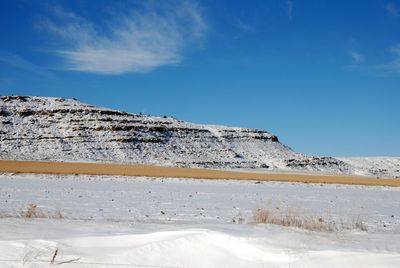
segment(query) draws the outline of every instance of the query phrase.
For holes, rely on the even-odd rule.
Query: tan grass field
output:
[[[174,178],[216,179],[245,180],[268,181],[291,182],[337,184],[361,185],[376,186],[387,186],[400,187],[400,180],[363,177],[357,176],[338,176],[310,174],[274,173],[243,172],[245,171],[229,171],[194,168],[188,168],[166,167],[147,165],[137,165],[101,163],[56,162],[34,161],[4,160],[0,160],[0,172],[21,173],[54,174],[74,174],[97,175],[139,176],[153,177]]]

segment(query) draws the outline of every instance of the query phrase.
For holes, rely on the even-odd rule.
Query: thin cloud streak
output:
[[[287,13],[289,20],[292,20],[293,16],[293,1],[291,0],[287,0]]]
[[[66,48],[57,50],[57,54],[64,59],[68,70],[107,75],[116,75],[130,73],[146,72],[161,66],[178,64],[182,59],[182,54],[185,48],[196,41],[201,41],[205,35],[207,26],[198,6],[192,2],[181,2],[178,5],[161,10],[146,8],[139,10],[131,10],[117,15],[118,19],[110,22],[106,28],[98,29],[94,23],[74,13],[58,7],[54,8],[53,13],[55,18],[41,21],[40,26],[63,40]]]
[[[392,61],[391,61],[387,63],[383,64],[377,66],[377,69],[392,73],[400,73],[400,44],[399,44],[391,48],[392,55],[393,53],[395,57]]]
[[[396,17],[400,15],[400,8],[394,3],[390,2],[385,5],[386,13],[387,11],[388,15]]]
[[[248,32],[253,32],[255,31],[253,27],[249,24],[248,24],[245,22],[239,19],[237,19],[235,25],[235,26],[243,32],[247,33]]]
[[[363,62],[364,62],[364,56],[358,52],[351,50],[353,51],[349,51],[349,53],[352,59],[354,64],[359,64]]]

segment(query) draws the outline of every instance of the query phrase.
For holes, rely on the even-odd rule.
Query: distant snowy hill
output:
[[[387,177],[391,177],[400,178],[400,157],[339,157],[335,159],[338,159],[342,161],[351,166],[355,175],[370,176]]]
[[[187,167],[204,167],[208,168],[284,170],[309,171],[319,171],[337,174],[351,174],[399,176],[399,159],[395,159],[392,166],[386,167],[384,161],[379,162],[378,166],[365,167],[362,163],[352,160],[327,157],[312,157],[297,153],[281,143],[276,136],[268,132],[253,129],[194,124],[167,117],[159,117],[128,113],[89,105],[73,99],[67,99],[44,97],[6,96],[0,98],[0,159],[19,159],[73,161],[92,161],[167,165]]]

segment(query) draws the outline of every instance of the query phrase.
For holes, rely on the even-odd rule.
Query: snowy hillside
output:
[[[400,157],[340,157],[336,159],[339,159],[347,164],[352,166],[354,174],[359,175],[365,176],[369,176],[374,175],[372,176],[389,177],[400,178]]]
[[[278,141],[277,137],[269,132],[252,129],[194,124],[167,117],[157,117],[138,114],[131,114],[119,111],[92,106],[72,99],[41,97],[7,96],[0,98],[0,159],[56,160],[61,161],[92,161],[168,165],[190,167],[223,168],[236,169],[292,170],[319,171],[340,174],[354,174],[361,168],[353,169],[353,162],[342,161],[331,157],[310,157],[295,152]],[[399,168],[391,166],[383,175],[387,176],[396,176]],[[379,172],[364,169],[363,175],[380,176]]]

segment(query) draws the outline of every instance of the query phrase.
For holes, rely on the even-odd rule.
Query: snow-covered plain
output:
[[[230,267],[386,267],[399,267],[400,255],[399,235],[356,233],[317,233],[274,226],[230,225],[207,225],[201,226],[193,225],[129,225],[122,223],[106,223],[36,220],[28,221],[4,219],[0,221],[1,226],[0,233],[0,251],[1,267],[48,267],[56,249],[59,249],[54,263],[67,267]]]
[[[54,263],[70,267],[107,267],[114,265],[129,267],[326,267],[399,267],[400,259],[400,188],[309,184],[240,181],[138,178],[127,177],[0,174],[0,267],[37,267],[48,266],[57,248],[58,250]],[[333,223],[334,231],[330,232],[311,231],[288,227],[252,223],[252,214],[256,208],[264,208],[283,214],[290,210],[302,217],[317,217]],[[39,219],[27,219],[20,216],[30,204],[36,204]],[[368,231],[354,230],[352,223],[357,218],[362,219],[368,227]],[[231,221],[241,218],[242,224],[235,224]]]

